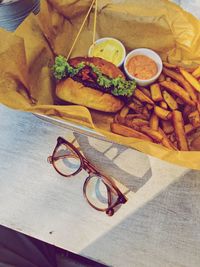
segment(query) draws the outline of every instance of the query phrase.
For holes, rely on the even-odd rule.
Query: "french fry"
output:
[[[161,82],[165,80],[165,76],[162,72],[158,78],[158,81]]]
[[[189,121],[188,120],[188,115],[195,110],[195,108],[189,105],[185,105],[183,111],[183,117],[185,122]]]
[[[178,151],[178,142],[176,141],[174,141],[173,144],[177,149]]]
[[[194,70],[190,69],[190,70],[181,68],[178,66],[168,64],[163,68],[163,72],[159,79],[159,83],[155,83],[150,85],[149,89],[144,87],[140,87],[135,90],[134,97],[127,105],[123,107],[119,113],[115,115],[113,124],[111,122],[111,131],[122,136],[132,137],[161,144],[165,147],[172,150],[179,150],[183,151],[194,150],[191,144],[194,136],[198,135],[198,131],[200,131],[200,82],[197,81],[197,77],[200,78],[200,67]],[[199,91],[192,87],[197,87],[196,80],[199,85]],[[191,80],[191,75],[193,79]]]
[[[172,114],[171,112],[160,107],[156,106],[155,105],[154,110],[155,114],[160,118],[164,120],[169,120],[171,118]]]
[[[172,124],[171,120],[167,120],[167,121],[162,120],[161,123],[162,129],[166,134],[170,134],[170,133],[174,132],[174,128]]]
[[[197,102],[200,103],[200,93],[197,93]]]
[[[178,109],[178,105],[176,101],[167,91],[163,91],[163,97],[165,101],[171,110],[173,110]]]
[[[200,114],[200,103],[197,103],[197,109]]]
[[[191,99],[188,93],[181,87],[175,83],[173,82],[165,81],[159,84],[163,85],[162,86],[166,88],[166,90],[174,94],[182,99],[183,99],[183,101],[192,106],[195,106],[195,102],[191,100]]]
[[[148,97],[151,99],[151,94],[149,89],[148,91],[148,89],[144,87],[140,87],[139,89]]]
[[[148,121],[143,119],[136,118],[131,120],[131,125],[139,127],[145,126],[149,126],[149,122]]]
[[[149,110],[151,110],[155,107],[154,106],[150,104],[146,104],[146,108]]]
[[[192,73],[192,75],[196,78],[200,78],[200,66],[196,68]]]
[[[125,117],[121,117],[120,114],[117,114],[114,119],[114,122],[119,124],[124,125],[128,127],[130,127],[138,131],[139,131],[141,125],[142,126],[147,125],[150,123],[144,119],[139,119],[142,120],[140,123],[137,123],[137,120],[135,124],[134,119],[138,120],[138,118],[134,118],[128,117],[128,115]],[[140,115],[138,114],[131,114],[134,115]]]
[[[149,124],[151,129],[156,130],[157,132],[159,124],[159,120],[158,116],[154,113],[152,113]]]
[[[173,123],[177,140],[178,141],[178,145],[179,149],[183,151],[187,151],[189,150],[187,141],[185,133],[184,126],[183,117],[181,112],[177,110],[173,110],[175,111],[172,111],[172,115]]]
[[[152,141],[152,139],[148,136],[147,135],[133,129],[123,125],[115,123],[111,123],[111,131],[117,134],[127,137],[132,137],[141,139],[147,141]]]
[[[176,137],[175,133],[171,133],[168,137],[169,139],[172,143],[176,142]]]
[[[193,87],[194,88],[199,92],[200,92],[200,84],[198,80],[191,74],[185,70],[181,68],[180,69],[181,74],[185,77],[185,78]]]
[[[150,113],[148,109],[146,108],[148,107],[144,107],[142,111],[142,115],[143,113],[149,120],[150,114]]]
[[[182,105],[184,105],[184,102],[181,98],[177,97],[176,100],[177,104]]]
[[[163,99],[160,88],[159,84],[155,83],[156,84],[152,84],[150,87],[151,95],[151,99],[152,97],[153,101],[158,102],[158,101],[162,101]]]
[[[129,112],[130,108],[126,106],[125,106],[121,109],[120,114],[120,116],[123,118],[127,117],[126,116]]]
[[[200,126],[200,115],[198,111],[199,110],[196,110],[192,112],[188,115],[189,122],[195,127]]]
[[[191,142],[191,150],[195,151],[199,151],[200,149],[200,135],[198,136],[196,136]]]
[[[195,71],[196,67],[184,67],[184,68],[187,72],[191,73],[191,74]]]
[[[185,80],[183,76],[175,71],[173,70],[171,70],[167,68],[163,68],[163,73],[168,76],[177,81],[182,85],[183,85],[183,81]]]
[[[143,114],[129,114],[125,117],[128,119],[133,119],[137,118],[146,120],[149,118]]]
[[[197,97],[195,91],[192,86],[188,83],[182,75],[172,70],[166,69],[168,68],[163,68],[163,72],[170,77],[175,80],[179,83],[180,83],[181,86],[183,86],[190,96],[193,101],[197,101]]]
[[[141,107],[143,107],[143,103],[139,100],[135,98],[133,98],[132,101],[134,103]]]
[[[126,118],[123,124],[122,122],[122,125],[129,127],[137,131],[141,130],[140,129],[140,127],[132,123],[132,120]]]
[[[119,113],[117,114],[116,114],[114,118],[114,122],[117,123],[124,124],[125,122],[125,118],[121,117]]]
[[[159,133],[163,136],[162,142],[163,146],[164,146],[172,150],[178,150],[176,146],[169,140],[167,136],[161,128],[158,129]]]
[[[171,81],[171,78],[170,77],[166,77],[166,81]]]
[[[159,104],[161,108],[166,109],[168,109],[168,106],[166,102],[165,101],[161,101]]]
[[[166,62],[163,62],[163,65],[168,68],[177,69],[177,65]]]
[[[146,134],[154,140],[154,141],[158,143],[162,143],[163,138],[162,134],[161,134],[157,131],[150,128],[151,127],[144,126],[140,128],[141,131]]]
[[[134,96],[142,102],[144,102],[154,105],[154,102],[140,90],[138,89],[137,88],[134,92]]]
[[[134,103],[131,103],[127,106],[130,108],[135,112],[139,114],[142,113],[143,109],[144,108]]]
[[[189,123],[190,124],[187,124],[184,126],[185,134],[188,135],[196,129],[193,125]]]

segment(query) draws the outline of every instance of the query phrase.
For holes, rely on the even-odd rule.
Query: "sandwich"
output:
[[[57,81],[56,90],[56,96],[60,99],[70,103],[86,106],[86,107],[100,111],[109,112],[117,112],[122,108],[127,100],[131,98],[136,87],[135,81],[127,81],[122,71],[112,63],[97,57],[79,57],[73,58],[68,61],[62,56],[57,56],[53,68],[53,74]]]

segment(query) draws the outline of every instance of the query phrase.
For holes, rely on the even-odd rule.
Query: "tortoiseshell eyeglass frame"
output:
[[[112,216],[115,212],[114,208],[118,206],[127,202],[127,198],[125,196],[119,189],[115,184],[113,180],[112,180],[108,177],[104,175],[95,168],[80,152],[74,145],[63,138],[62,137],[58,137],[56,146],[53,152],[52,156],[48,156],[48,162],[53,165],[53,166],[58,173],[63,176],[67,178],[77,175],[83,169],[88,172],[89,176],[86,179],[83,186],[83,194],[88,203],[95,209],[99,211],[106,212],[107,215]],[[86,190],[90,180],[93,176],[97,176],[102,179],[102,181],[106,187],[107,191],[108,201],[108,207],[103,209],[97,207],[92,203],[89,200],[86,193]],[[65,158],[67,155],[56,156],[56,153],[61,145],[65,145],[72,153],[75,158],[79,158],[80,160],[80,167],[73,173],[69,175],[67,175],[61,172],[56,165],[56,161],[60,159]],[[117,195],[117,199],[112,204],[112,194],[113,194]]]

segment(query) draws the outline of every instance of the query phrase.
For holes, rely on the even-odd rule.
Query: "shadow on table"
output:
[[[149,180],[152,175],[148,156],[142,153],[126,147],[108,142],[91,138],[75,133],[75,138],[84,154],[89,161],[94,165],[102,172],[107,175],[112,177],[117,180],[123,184],[131,190],[135,192],[141,187]]]
[[[112,262],[112,266],[144,266],[153,267],[170,266],[199,267],[200,257],[200,176],[200,172],[196,171],[191,171],[184,175],[177,181],[170,185],[153,199],[138,209],[134,209],[134,202],[137,202],[137,198],[133,199],[130,206],[128,215],[119,223],[80,252],[83,255],[91,254],[96,258],[103,258],[107,263]],[[102,250],[98,249],[102,246]]]

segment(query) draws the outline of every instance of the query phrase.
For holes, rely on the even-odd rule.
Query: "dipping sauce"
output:
[[[120,65],[125,57],[125,53],[124,49],[119,41],[114,39],[105,39],[101,41],[101,38],[100,41],[95,43],[93,47],[91,47],[90,55],[88,56],[99,57],[108,61],[118,66]]]
[[[136,78],[143,80],[147,80],[150,79],[156,75],[158,71],[158,69],[157,65],[154,60],[153,60],[147,56],[143,55],[138,55],[134,56],[128,61],[127,66],[126,66],[129,73]]]

